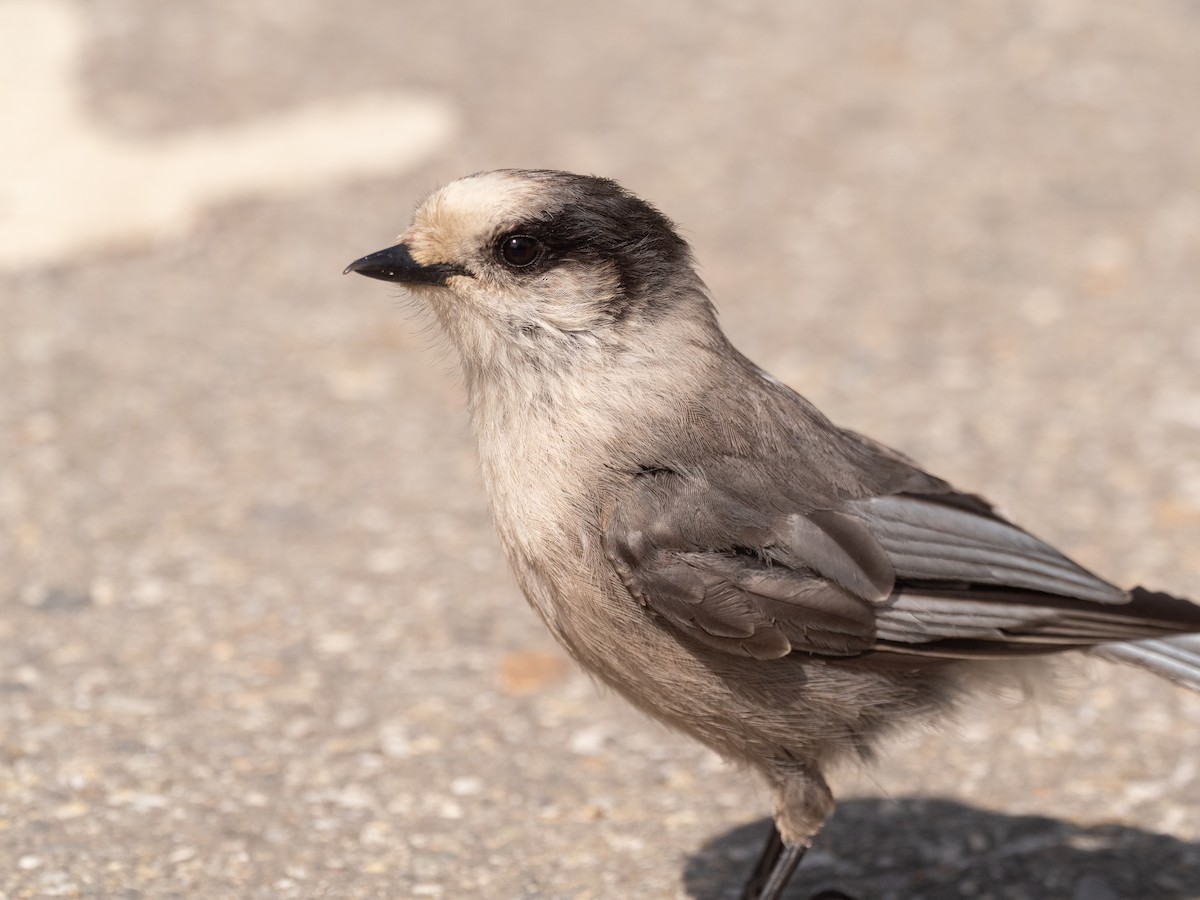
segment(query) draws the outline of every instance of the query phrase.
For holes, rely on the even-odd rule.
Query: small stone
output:
[[[176,864],[185,862],[193,859],[196,855],[196,849],[184,846],[172,851],[168,857],[168,861]]]
[[[376,820],[367,823],[359,833],[359,839],[364,845],[385,846],[395,842],[396,838],[395,831],[391,823],[385,820]]]
[[[333,632],[320,636],[316,641],[316,648],[320,653],[328,655],[342,655],[354,649],[358,645],[354,635],[346,632]]]
[[[598,724],[580,730],[574,733],[569,740],[569,748],[573,753],[581,755],[597,755],[602,751],[609,736],[609,730],[607,726]]]
[[[74,612],[87,607],[93,603],[89,592],[85,589],[77,589],[60,585],[30,588],[22,599],[29,606],[47,612]]]
[[[451,782],[450,787],[451,793],[460,797],[478,795],[483,789],[483,781],[477,777],[465,776],[456,778]]]
[[[412,752],[411,743],[405,726],[398,722],[385,724],[380,730],[379,735],[380,749],[384,756],[394,760],[410,756]]]
[[[569,665],[565,657],[557,651],[532,650],[515,652],[507,655],[501,663],[500,672],[502,687],[505,692],[512,695],[521,695],[535,693],[564,678],[569,671]]]
[[[335,713],[333,722],[336,728],[343,731],[350,731],[358,728],[366,724],[371,716],[366,708],[358,706],[344,706]]]
[[[367,809],[375,806],[375,799],[363,786],[351,783],[339,791],[335,798],[335,802],[340,806],[347,809]]]

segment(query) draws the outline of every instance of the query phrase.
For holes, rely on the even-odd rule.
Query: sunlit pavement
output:
[[[430,187],[469,171],[511,165],[559,167],[614,176],[662,207],[691,239],[733,339],[838,420],[904,450],[1111,578],[1200,596],[1200,19],[1186,2],[1144,8],[1058,3],[730,4],[313,4],[0,1],[0,753],[0,895],[7,897],[734,897],[765,825],[767,799],[745,776],[602,694],[560,655],[513,586],[487,518],[458,384],[445,353],[393,287],[339,275],[348,261],[390,242]],[[795,897],[835,884],[862,897],[1200,897],[1200,700],[1134,672],[1098,666],[1072,668],[1029,710],[998,700],[941,732],[908,735],[880,765],[836,779],[844,807],[806,863]]]

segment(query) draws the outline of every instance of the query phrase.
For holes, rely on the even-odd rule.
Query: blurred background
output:
[[[391,243],[427,190],[467,172],[505,166],[547,166],[612,176],[663,208],[693,244],[734,342],[837,419],[903,450],[1114,580],[1200,594],[1200,6],[1192,0],[1135,5],[1076,0],[852,3],[490,3],[0,0],[0,897],[734,897],[766,827],[767,798],[746,776],[603,694],[560,655],[514,587],[488,521],[458,380],[393,287],[340,276],[348,261]],[[843,805],[792,889],[798,899],[833,884],[863,897],[1200,897],[1200,699],[1127,669],[1076,667],[1030,711],[1005,702],[900,742],[879,766],[834,780]]]

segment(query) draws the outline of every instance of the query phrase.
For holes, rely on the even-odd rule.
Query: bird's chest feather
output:
[[[589,465],[584,446],[579,425],[530,406],[517,415],[490,418],[478,432],[481,467],[497,531],[517,577],[530,602],[552,630],[564,640],[564,610],[589,603],[588,586],[597,580],[597,566],[604,565],[599,538],[599,495],[602,491],[603,467]]]
[[[628,661],[630,629],[643,624],[645,610],[630,594],[607,559],[603,542],[606,514],[630,473],[625,471],[631,459],[640,459],[635,436],[656,433],[645,421],[645,398],[635,389],[640,369],[632,373],[622,367],[580,364],[570,378],[473,384],[471,403],[483,474],[497,530],[516,576],[531,605],[573,656],[590,669],[644,668],[645,653],[638,651]]]

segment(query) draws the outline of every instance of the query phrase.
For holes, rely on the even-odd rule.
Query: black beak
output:
[[[463,267],[453,265],[439,264],[422,266],[413,259],[406,244],[402,243],[365,256],[351,263],[342,274],[353,272],[375,279],[409,284],[432,285],[445,285],[450,276],[469,274]]]

